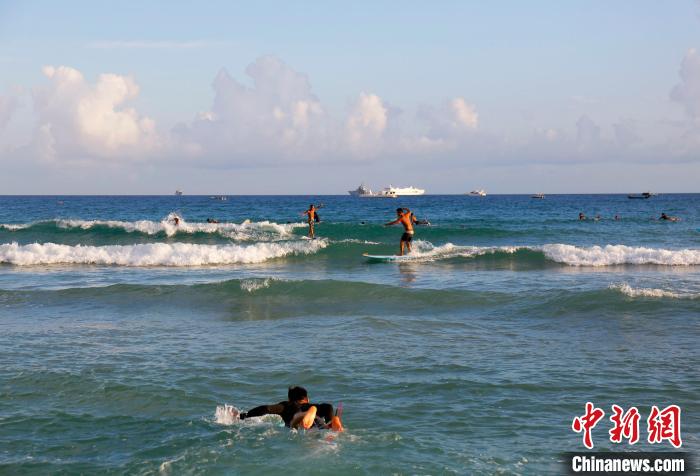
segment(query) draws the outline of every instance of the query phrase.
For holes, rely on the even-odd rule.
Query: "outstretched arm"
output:
[[[397,219],[395,220],[384,224],[384,226],[389,226],[397,224],[400,222],[400,219]]]
[[[264,405],[256,407],[245,413],[240,413],[240,418],[243,419],[253,417],[263,416],[268,414],[272,414],[281,415],[285,407],[281,404],[277,404],[275,405]]]

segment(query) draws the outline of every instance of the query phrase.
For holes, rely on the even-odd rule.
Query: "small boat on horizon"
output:
[[[183,193],[181,190],[176,190],[175,193],[176,196],[180,196],[184,194]]]
[[[644,192],[638,195],[630,194],[628,195],[628,199],[648,199],[654,196],[656,196],[656,194],[651,192]]]
[[[473,196],[483,197],[487,196],[487,192],[483,189],[478,189],[470,192],[466,195]]]
[[[537,193],[531,196],[531,198],[536,199],[545,199],[545,194],[540,192],[541,193]]]

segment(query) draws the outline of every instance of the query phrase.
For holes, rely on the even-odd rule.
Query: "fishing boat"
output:
[[[532,194],[531,198],[536,199],[543,199],[545,198],[545,194],[543,193],[537,193],[533,195]]]
[[[488,194],[487,193],[484,189],[476,189],[478,190],[474,190],[468,193],[469,196],[473,196],[484,197]]]
[[[176,190],[175,193],[176,196],[180,196],[184,194],[183,193],[181,190]]]

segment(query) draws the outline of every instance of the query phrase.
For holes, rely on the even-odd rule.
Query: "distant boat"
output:
[[[545,194],[543,193],[537,193],[533,195],[532,194],[531,198],[536,199],[543,199],[545,198]]]
[[[632,194],[628,195],[628,199],[648,199],[654,196],[656,196],[656,194],[649,192],[643,192],[642,194],[636,195]]]
[[[228,197],[226,196],[221,195],[219,196],[210,196],[210,199],[218,200],[223,201],[227,201]]]
[[[348,192],[351,196],[366,197],[370,197],[374,195],[372,191],[372,190],[367,187],[366,187],[364,183],[362,183],[357,189],[349,191]]]
[[[184,194],[183,193],[181,190],[176,190],[175,193],[176,196],[180,196]]]
[[[484,189],[478,189],[476,190],[470,191],[468,195],[473,196],[484,197],[488,194],[487,193]]]
[[[396,198],[400,196],[410,196],[423,195],[426,190],[415,188],[416,187],[399,188],[391,186],[385,188],[378,192],[374,192],[363,184],[361,184],[357,189],[348,192],[350,195],[365,198]]]

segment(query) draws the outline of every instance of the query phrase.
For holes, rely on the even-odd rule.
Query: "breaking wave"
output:
[[[97,231],[104,229],[118,230],[128,233],[139,233],[151,236],[161,234],[171,237],[177,234],[194,234],[198,233],[215,234],[238,241],[270,241],[287,239],[292,236],[294,228],[305,227],[305,223],[293,223],[281,224],[269,221],[254,222],[247,220],[240,223],[225,222],[219,223],[195,222],[188,222],[175,213],[171,213],[161,221],[143,220],[131,221],[103,220],[58,219],[49,221],[21,224],[0,224],[0,228],[12,231],[50,228],[67,231],[76,230],[90,230]]]
[[[128,245],[88,246],[72,246],[52,243],[20,245],[16,243],[0,245],[0,262],[16,265],[63,264],[88,264],[134,266],[188,266],[219,265],[243,263],[259,263],[275,258],[279,258],[291,255],[312,254],[326,247],[328,243],[324,240],[302,241],[272,243],[262,242],[249,245],[206,245],[182,243],[163,243]]]
[[[698,294],[679,292],[675,292],[663,289],[655,288],[635,288],[626,283],[621,283],[619,284],[610,284],[609,289],[615,290],[629,297],[667,298],[686,299],[697,299],[700,295]]]
[[[421,262],[457,258],[476,258],[488,255],[504,258],[509,257],[517,261],[540,260],[544,258],[551,261],[572,266],[581,266],[596,267],[631,264],[636,265],[652,265],[685,266],[700,265],[700,250],[692,249],[671,250],[621,245],[613,245],[585,247],[563,244],[548,244],[540,246],[499,246],[495,247],[461,246],[450,243],[438,246],[426,241],[418,240],[414,243],[414,249],[407,260]]]
[[[690,249],[673,250],[641,247],[634,247],[623,245],[613,245],[585,247],[579,247],[563,244],[550,244],[542,246],[542,250],[547,258],[554,261],[574,266],[604,266],[630,264],[642,265],[646,264],[679,266],[700,265],[700,250]]]

